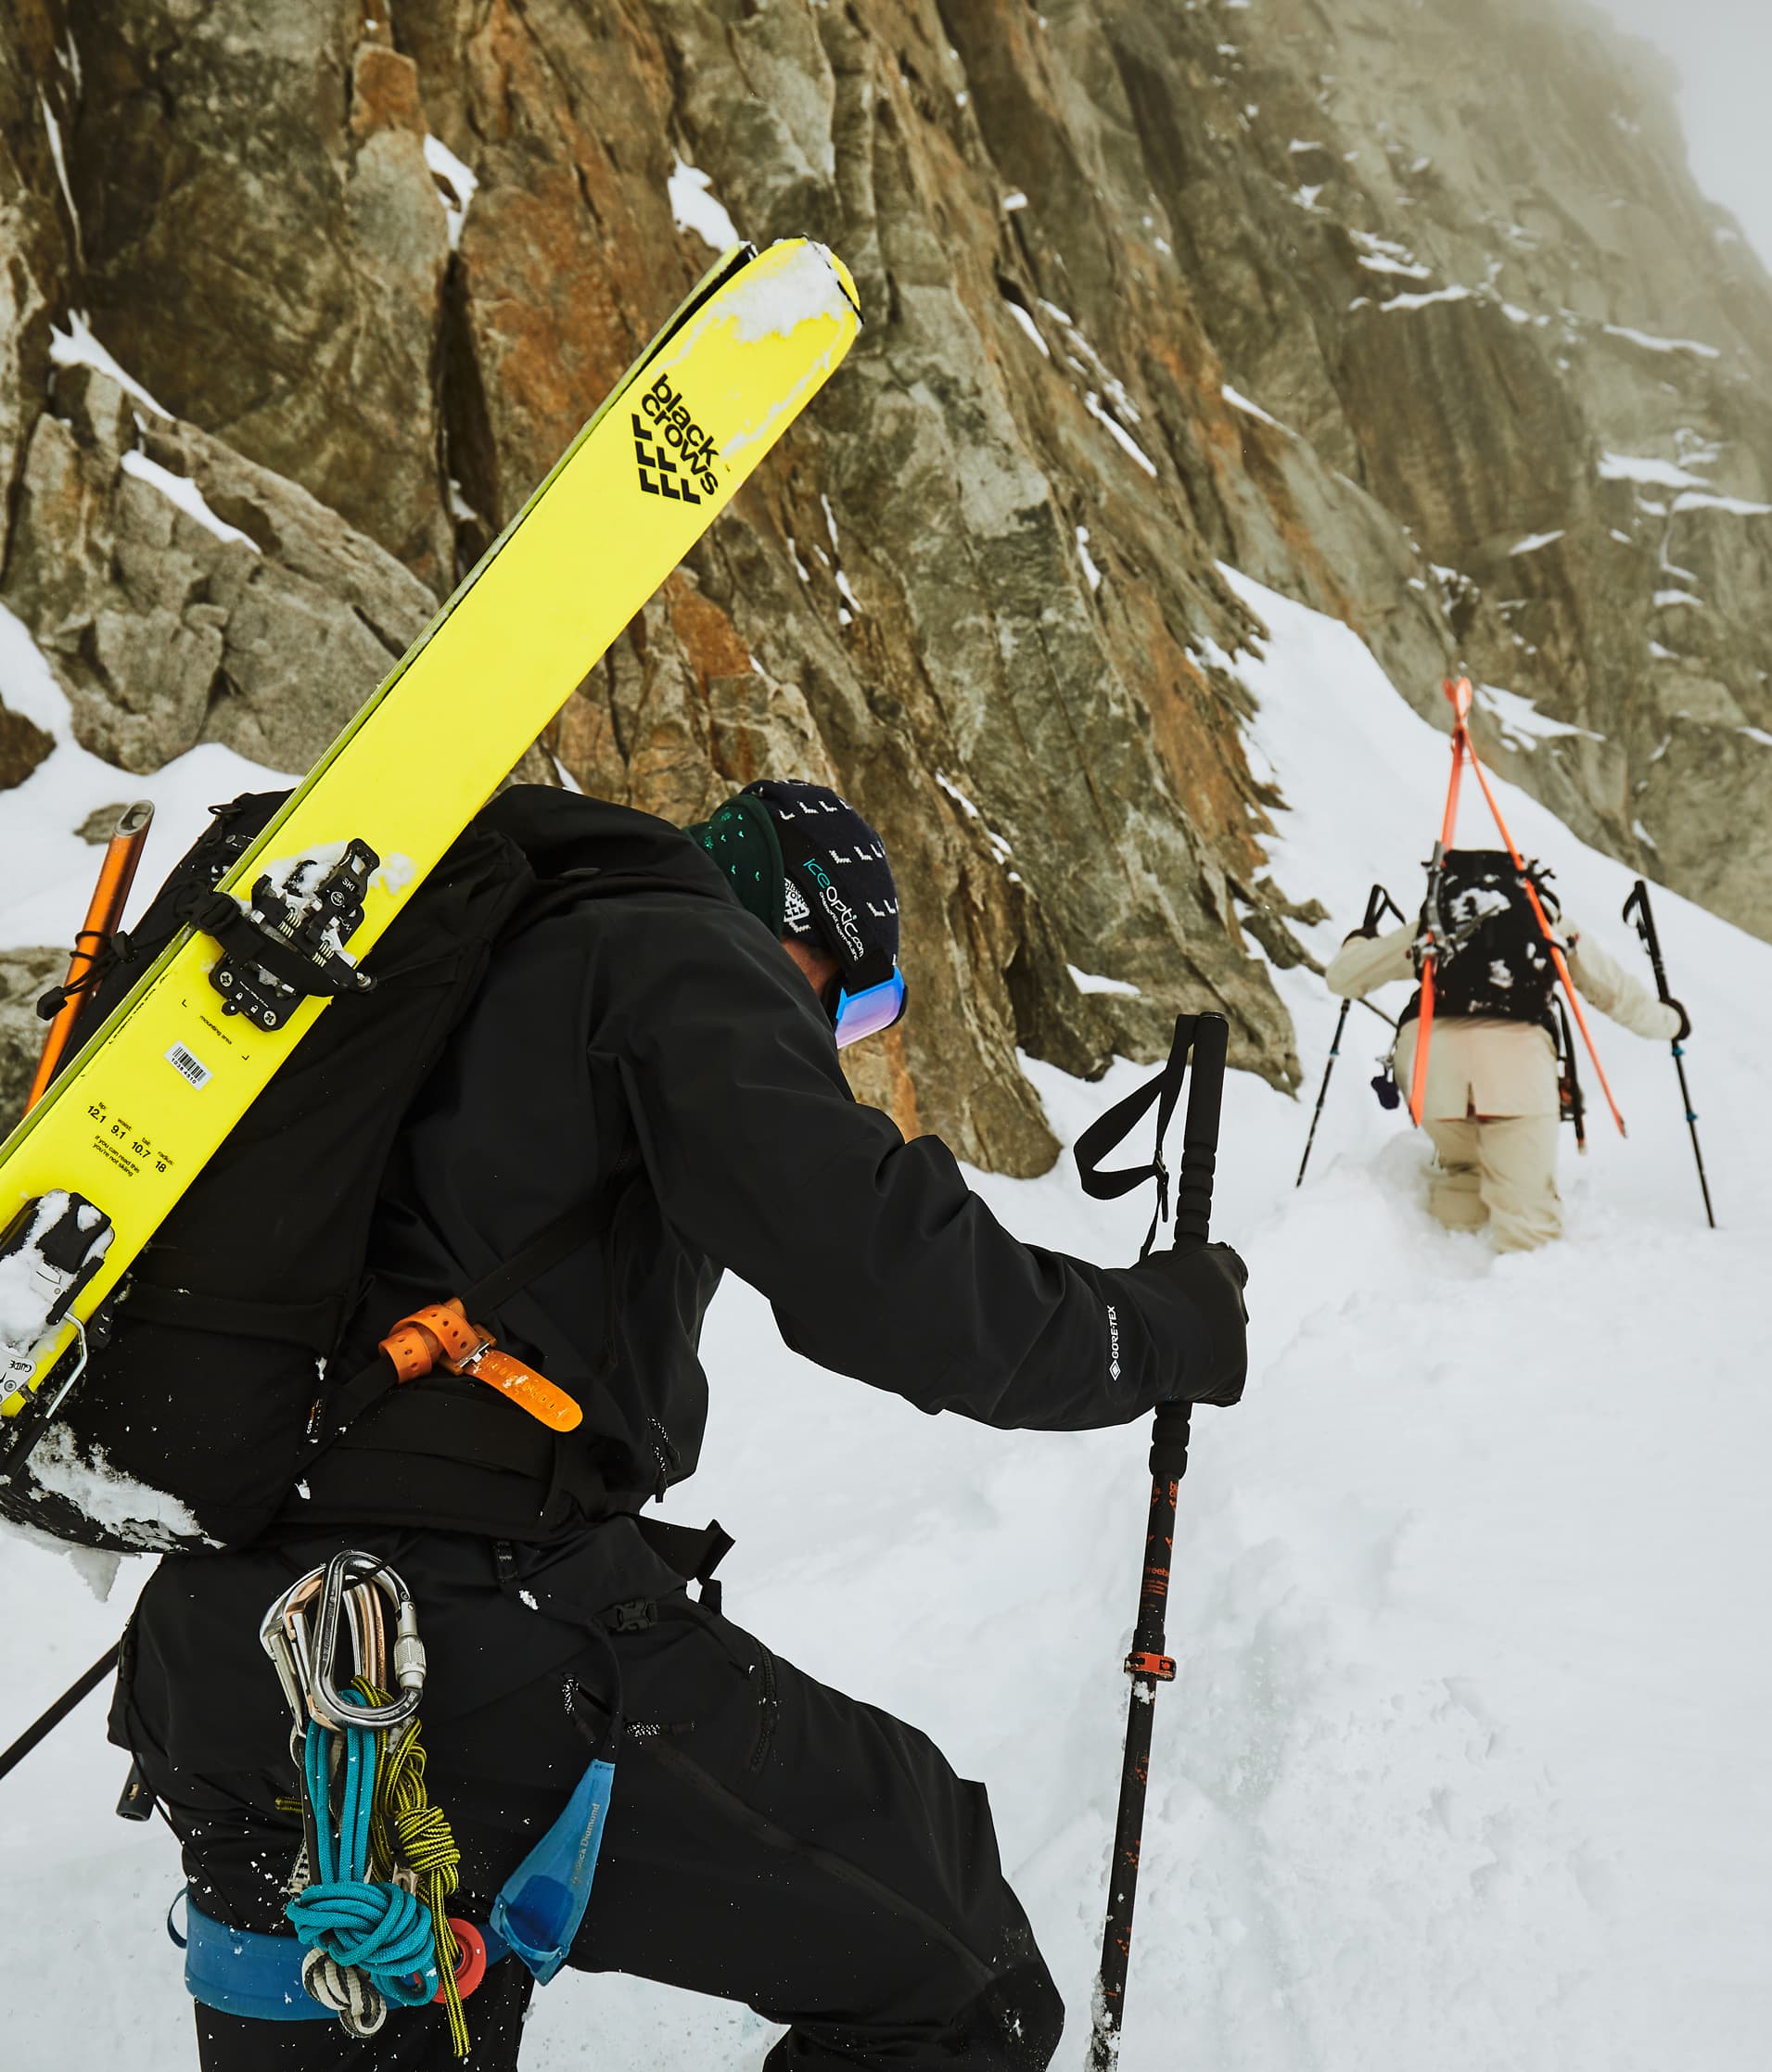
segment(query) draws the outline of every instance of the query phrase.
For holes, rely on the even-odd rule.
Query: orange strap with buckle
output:
[[[466,1319],[462,1302],[453,1298],[445,1303],[427,1305],[402,1319],[380,1343],[380,1350],[389,1358],[400,1383],[427,1376],[440,1366],[449,1372],[485,1381],[526,1412],[556,1431],[570,1431],[582,1421],[582,1410],[575,1400],[517,1357],[498,1348],[491,1335]]]

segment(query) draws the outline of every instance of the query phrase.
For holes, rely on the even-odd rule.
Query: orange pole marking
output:
[[[48,1089],[86,1002],[81,985],[120,924],[155,810],[150,801],[138,801],[126,808],[108,844],[83,928],[79,931],[63,986],[69,997],[50,1023],[24,1106],[28,1113]]]

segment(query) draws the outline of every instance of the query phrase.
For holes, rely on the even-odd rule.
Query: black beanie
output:
[[[844,990],[855,995],[889,978],[899,947],[899,905],[883,843],[859,813],[828,787],[790,780],[761,780],[728,800],[706,821],[686,831],[729,876],[742,905],[777,934],[814,942],[836,958]]]
[[[779,840],[784,868],[783,934],[820,943],[836,958],[844,989],[854,995],[889,979],[898,955],[899,910],[893,878],[880,837],[856,810],[828,787],[790,780],[762,780],[747,787],[741,799],[759,799],[771,816]]]

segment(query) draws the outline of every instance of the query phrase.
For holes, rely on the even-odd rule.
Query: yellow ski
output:
[[[859,327],[853,284],[839,260],[809,240],[784,240],[760,255],[739,246],[708,273],[566,452],[529,502],[219,887],[240,901],[267,872],[306,859],[295,889],[349,881],[330,967],[342,985],[504,775],[815,394],[846,353]],[[16,1417],[31,1390],[56,1383],[33,1416],[52,1407],[83,1361],[83,1326],[328,1002],[305,997],[284,1012],[257,1000],[251,955],[225,957],[211,934],[182,932],[0,1150],[0,1415]],[[83,1201],[109,1220],[108,1246],[57,1288],[56,1267],[31,1252],[57,1224],[63,1252],[94,1219]],[[264,925],[241,910],[232,934]]]

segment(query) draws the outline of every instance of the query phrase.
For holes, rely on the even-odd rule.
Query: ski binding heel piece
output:
[[[195,913],[193,925],[220,943],[224,954],[210,972],[210,982],[223,997],[223,1013],[239,1013],[267,1032],[280,1028],[306,997],[332,998],[368,991],[376,982],[360,969],[343,944],[361,923],[369,880],[381,859],[366,843],[354,838],[270,867],[254,883],[249,907],[218,892]]]
[[[76,1295],[99,1268],[114,1233],[110,1219],[79,1193],[57,1189],[28,1201],[0,1237],[0,1406],[29,1387],[47,1341],[64,1326]],[[0,1433],[0,1461],[16,1452],[15,1433]]]

